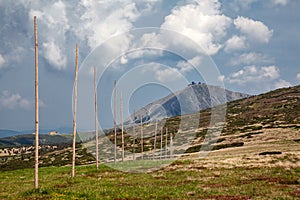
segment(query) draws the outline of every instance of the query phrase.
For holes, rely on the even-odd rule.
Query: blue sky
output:
[[[33,15],[38,17],[40,83],[40,127],[50,129],[72,126],[72,98],[75,62],[75,43],[79,44],[80,82],[84,82],[79,89],[79,107],[82,111],[80,118],[93,124],[92,85],[92,65],[97,67],[99,106],[99,119],[101,127],[110,127],[112,122],[111,105],[111,91],[114,79],[120,80],[119,90],[123,92],[125,117],[135,109],[169,93],[185,87],[188,82],[198,81],[221,85],[230,90],[254,94],[258,94],[278,88],[300,84],[300,24],[300,0],[234,0],[230,1],[220,0],[182,0],[178,1],[146,0],[101,1],[91,0],[71,1],[45,0],[37,1],[33,0],[19,1],[0,0],[0,128],[18,130],[34,128],[34,64]],[[212,77],[207,76],[212,73]]]

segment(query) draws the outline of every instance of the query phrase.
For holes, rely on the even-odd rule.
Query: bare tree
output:
[[[34,181],[34,185],[35,189],[38,189],[38,177],[39,153],[39,98],[38,79],[38,38],[37,31],[36,16],[34,16],[34,29],[35,47],[35,164]]]
[[[121,137],[122,143],[122,163],[124,160],[124,131],[123,122],[123,118],[122,103],[122,94],[120,91],[120,111],[121,127],[121,135],[122,139]]]
[[[77,127],[76,120],[77,102],[77,90],[78,72],[78,46],[76,43],[76,51],[75,68],[75,76],[74,85],[73,108],[73,140],[72,157],[72,175],[70,176],[74,177],[75,175],[75,167],[76,149],[76,134],[77,130],[76,125]]]
[[[114,82],[114,164],[116,164],[117,150],[117,138],[116,123],[116,79]]]
[[[95,117],[95,136],[96,142],[95,140],[96,152],[96,166],[97,170],[99,166],[99,155],[98,144],[99,146],[98,137],[98,112],[97,95],[96,78],[96,69],[94,66],[94,95]]]

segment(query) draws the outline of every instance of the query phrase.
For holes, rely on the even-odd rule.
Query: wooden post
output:
[[[143,150],[143,129],[142,125],[143,127],[142,115],[140,115],[140,119],[141,131],[141,155],[142,161],[144,159]]]
[[[155,124],[154,138],[154,146],[153,150],[154,148],[153,153],[153,159],[155,159],[156,143],[156,139],[157,131],[157,120]]]
[[[37,189],[38,189],[38,176],[39,152],[39,98],[38,79],[38,38],[37,31],[36,16],[34,16],[34,29],[35,47],[35,163],[34,182],[34,188]]]
[[[160,143],[161,141],[160,146],[160,159],[162,159],[162,155],[163,141],[163,128],[161,128],[161,139]]]
[[[165,158],[167,158],[167,144],[168,134],[168,130],[166,127],[165,140]]]
[[[172,160],[173,156],[173,140],[172,133],[170,133],[170,157]]]
[[[75,73],[74,88],[73,105],[73,137],[72,160],[72,177],[76,176],[75,175],[75,168],[76,150],[76,138],[77,126],[76,121],[77,103],[77,90],[78,72],[78,46],[76,43],[76,51],[75,68]]]
[[[121,135],[122,139],[121,137],[122,141],[122,163],[124,160],[124,131],[123,122],[123,118],[122,103],[122,94],[120,91],[120,111],[121,127]]]
[[[134,117],[133,115],[134,119],[133,132],[133,160],[135,160],[135,140],[136,136],[135,123],[135,109],[134,112]]]
[[[116,164],[117,150],[117,137],[116,122],[116,79],[114,82],[114,164]]]
[[[98,144],[99,146],[98,137],[98,109],[97,98],[97,94],[96,77],[96,69],[94,66],[94,102],[95,106],[94,104],[95,110],[95,135],[96,139],[95,143],[96,149],[96,168],[98,171],[99,163],[99,155]]]

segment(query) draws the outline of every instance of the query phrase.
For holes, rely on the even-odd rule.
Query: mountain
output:
[[[0,129],[0,138],[4,138],[13,136],[20,135],[31,134],[35,132],[35,130],[34,129],[28,130],[24,130],[18,131],[12,130]],[[59,127],[61,128],[53,129],[40,129],[39,132],[41,134],[47,134],[52,131],[54,131],[61,134],[68,134],[73,132],[73,128],[65,127]]]
[[[241,93],[237,92],[233,92],[222,88],[218,86],[213,86],[202,83],[196,84],[194,83],[185,88],[153,102],[147,105],[136,112],[136,116],[143,116],[142,120],[147,121],[157,119],[194,113],[199,111],[229,102],[235,100],[250,97],[251,95]],[[141,120],[136,117],[135,122],[137,123]],[[129,124],[131,120],[127,120],[124,124]],[[130,117],[133,119],[133,116]]]
[[[12,136],[22,134],[18,131],[8,130],[4,129],[0,129],[0,138]]]

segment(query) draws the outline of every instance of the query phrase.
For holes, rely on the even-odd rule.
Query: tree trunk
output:
[[[35,189],[38,189],[38,176],[39,152],[39,98],[38,79],[38,37],[37,33],[36,16],[34,16],[34,28],[35,46],[35,164],[34,181],[34,185]]]
[[[77,127],[76,120],[77,102],[77,89],[78,71],[78,46],[76,43],[76,52],[75,69],[75,73],[74,88],[73,105],[73,138],[72,159],[72,177],[76,176],[75,175],[75,167],[76,149],[76,125]]]
[[[98,139],[98,109],[97,98],[97,94],[96,77],[96,69],[94,66],[94,95],[95,111],[95,138],[96,142],[95,140],[96,152],[96,167],[97,171],[99,167],[99,155],[98,144],[99,146]]]

